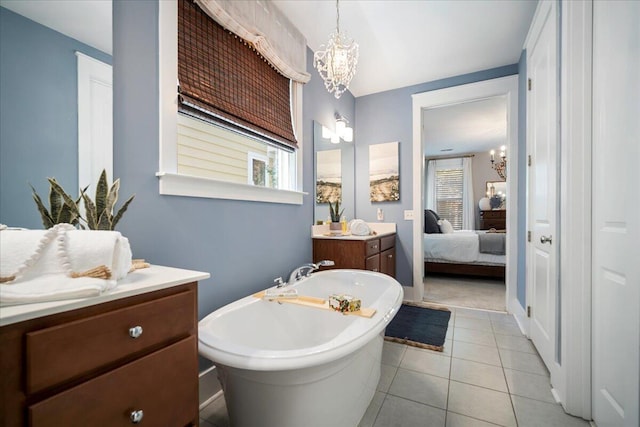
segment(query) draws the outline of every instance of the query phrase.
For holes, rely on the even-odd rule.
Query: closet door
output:
[[[640,426],[639,404],[640,398],[640,264],[639,260],[640,224],[640,70],[640,1],[594,1],[593,17],[593,230],[593,307],[592,322],[593,416],[597,426]]]

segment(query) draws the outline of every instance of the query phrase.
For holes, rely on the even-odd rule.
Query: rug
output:
[[[385,340],[442,352],[443,350],[448,324],[451,314],[450,310],[445,307],[435,306],[431,305],[427,307],[423,304],[403,303],[398,312],[386,328],[385,335]]]

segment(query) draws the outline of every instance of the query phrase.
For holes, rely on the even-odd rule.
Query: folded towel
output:
[[[369,226],[365,221],[359,219],[355,219],[350,222],[350,231],[352,235],[361,236],[371,235],[371,230]]]
[[[55,300],[96,295],[115,286],[117,280],[125,277],[132,267],[132,256],[129,241],[118,232],[112,231],[93,231],[77,230],[69,224],[59,224],[47,230],[26,230],[0,229],[0,304]],[[110,280],[98,279],[94,277],[103,277]],[[93,277],[81,277],[88,275]]]

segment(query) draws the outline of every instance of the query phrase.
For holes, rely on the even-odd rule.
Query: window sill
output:
[[[185,196],[207,198],[237,200],[301,205],[303,202],[303,196],[308,193],[286,190],[280,190],[264,187],[221,181],[213,179],[165,172],[157,172],[156,175],[159,179],[159,194],[164,195]]]

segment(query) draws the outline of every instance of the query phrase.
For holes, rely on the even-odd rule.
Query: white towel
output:
[[[131,249],[128,240],[116,231],[92,231],[78,230],[67,224],[59,224],[48,230],[24,230],[4,229],[0,230],[0,276],[6,279],[15,275],[15,279],[0,285],[0,305],[83,297],[97,295],[114,287],[117,280],[124,278],[131,269],[132,261]],[[111,272],[110,280],[83,277],[71,278],[71,272],[80,273],[102,265],[108,267]]]
[[[350,231],[352,235],[361,236],[371,235],[371,230],[368,224],[364,221],[360,219],[355,219],[350,222]]]

